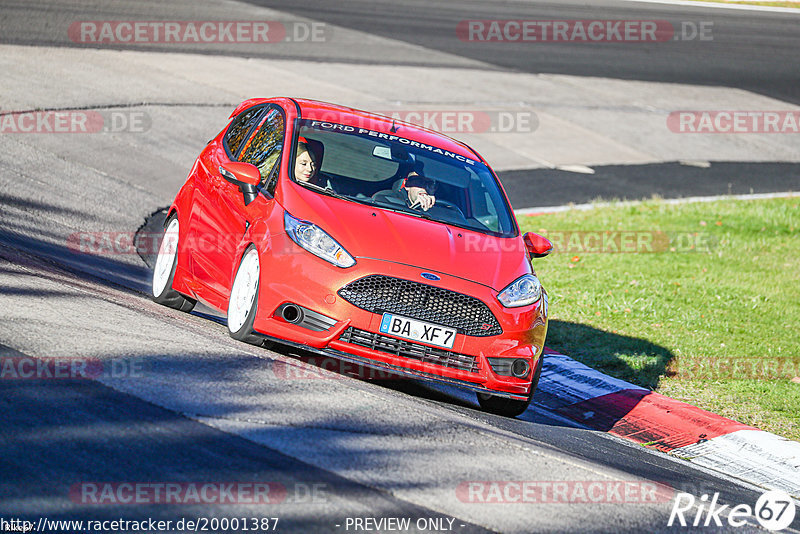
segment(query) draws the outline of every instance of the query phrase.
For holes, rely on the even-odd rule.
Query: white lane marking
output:
[[[768,488],[786,491],[795,497],[800,499],[800,443],[765,431],[757,430],[740,430],[735,432],[719,436],[704,442],[675,449],[670,454],[688,459],[693,463],[717,470],[724,471],[737,478],[742,478]]]
[[[665,204],[675,205],[679,204],[703,202],[710,202],[724,200],[755,200],[781,198],[789,198],[800,197],[800,192],[780,192],[776,193],[747,194],[735,195],[700,196],[671,199],[659,199],[658,202]],[[534,207],[514,210],[517,215],[526,215],[542,213],[551,213],[578,210],[584,211],[611,206],[632,206],[641,204],[644,202],[651,202],[651,200],[638,200],[634,201],[608,202],[601,202],[581,204],[572,204],[556,206]]]
[[[717,8],[730,9],[748,11],[757,11],[781,13],[796,14],[800,14],[800,9],[787,7],[765,6],[752,5],[732,3],[691,1],[685,0],[623,0],[621,1],[644,3],[675,5],[694,7]]]

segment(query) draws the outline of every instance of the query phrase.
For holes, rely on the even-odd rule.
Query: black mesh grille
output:
[[[476,298],[448,290],[416,282],[379,275],[371,275],[352,282],[339,290],[338,295],[359,308],[378,314],[388,312],[457,329],[462,334],[473,336],[494,336],[502,333],[502,328],[486,304]]]
[[[369,348],[374,350],[438,365],[475,373],[479,372],[479,365],[475,357],[432,347],[354,328],[349,326],[340,337],[341,341]]]

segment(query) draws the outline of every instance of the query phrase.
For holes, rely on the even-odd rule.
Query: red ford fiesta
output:
[[[230,123],[204,148],[170,208],[154,271],[152,290],[157,302],[188,312],[198,300],[225,313],[232,338],[257,343],[267,339],[299,346],[357,364],[408,376],[445,382],[476,391],[483,409],[512,417],[526,410],[540,377],[547,324],[547,296],[531,266],[531,258],[548,255],[551,242],[533,233],[521,235],[509,202],[493,171],[473,149],[444,135],[385,117],[322,102],[285,98],[247,100],[232,113]]]

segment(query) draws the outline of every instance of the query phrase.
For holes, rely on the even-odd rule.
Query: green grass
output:
[[[783,1],[778,0],[772,1],[748,0],[696,0],[696,1],[721,3],[738,5],[736,4],[761,6],[778,7],[800,8],[800,2],[791,0]]]
[[[550,296],[550,323],[547,345],[606,373],[760,428],[800,441],[800,383],[790,381],[800,373],[800,198],[763,200],[724,200],[710,203],[666,204],[656,199],[642,203],[598,205],[595,209],[518,217],[522,230],[542,233],[561,240],[562,248],[533,264]],[[595,245],[590,236],[615,236],[614,231],[647,238],[654,231],[653,252],[603,253],[583,251],[579,245]],[[577,239],[567,242],[568,232],[585,232]]]

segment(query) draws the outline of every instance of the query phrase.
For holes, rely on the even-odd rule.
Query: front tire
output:
[[[487,412],[506,417],[516,417],[524,413],[530,405],[539,382],[543,365],[544,354],[541,354],[537,362],[537,367],[532,380],[529,396],[526,400],[518,400],[482,393],[477,393],[477,399],[482,409]]]
[[[264,338],[254,332],[253,325],[257,310],[259,286],[260,263],[258,253],[255,247],[251,245],[245,252],[241,260],[234,279],[228,304],[227,319],[228,330],[231,337],[237,340],[256,345],[262,345]]]
[[[176,214],[170,217],[165,225],[165,233],[160,245],[154,269],[152,283],[152,293],[155,302],[181,311],[188,312],[194,308],[196,300],[187,297],[172,289],[175,274],[177,266],[177,254],[179,242],[179,222]]]

